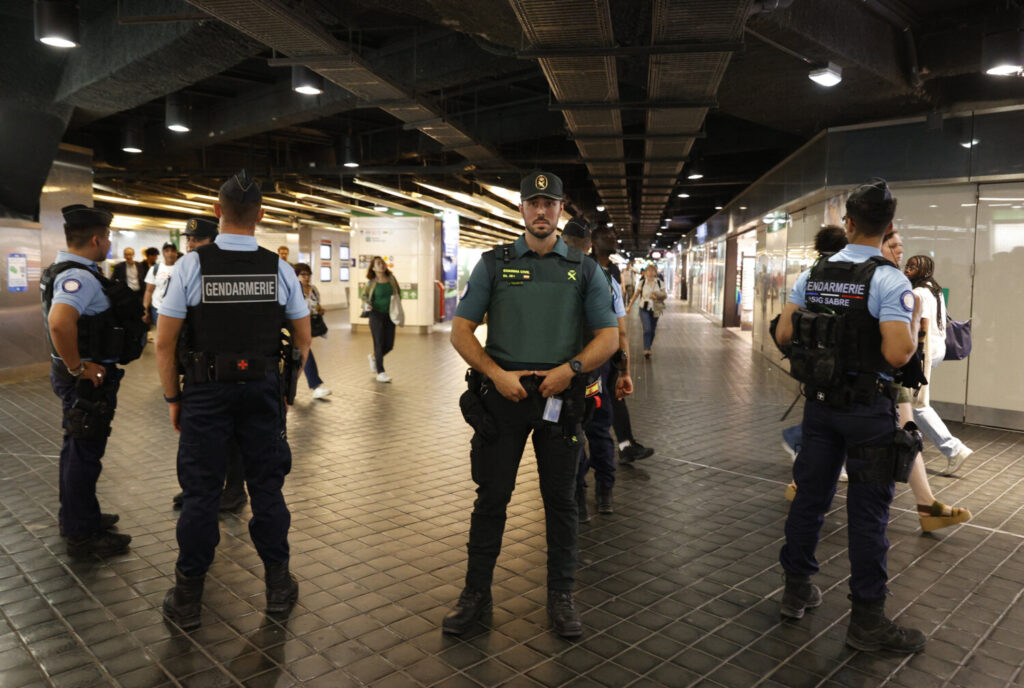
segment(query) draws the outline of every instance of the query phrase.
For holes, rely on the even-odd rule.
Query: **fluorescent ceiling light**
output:
[[[596,208],[597,212],[604,212],[605,210],[605,206],[603,205],[597,205]]]
[[[680,193],[676,196],[679,198],[688,198],[691,196],[687,193]]]
[[[832,87],[838,84],[842,81],[842,68],[834,63],[829,62],[823,66],[818,66],[810,71],[807,75],[811,80],[825,87]]]
[[[717,205],[713,207],[715,208],[713,209],[718,210],[722,210],[723,208],[723,206]]]
[[[377,205],[373,207],[373,211],[374,210],[378,212],[386,212],[390,209],[387,206]]]

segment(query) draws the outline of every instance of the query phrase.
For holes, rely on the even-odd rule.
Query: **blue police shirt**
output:
[[[611,277],[612,287],[612,308],[616,318],[622,318],[626,316],[626,312],[622,300],[622,289],[620,283],[613,277]]]
[[[910,323],[914,305],[914,298],[910,282],[899,269],[887,266],[879,266],[874,272],[869,286],[868,309],[871,316],[877,318],[881,322],[897,321]],[[861,263],[873,256],[882,256],[878,248],[856,244],[849,244],[831,257],[829,261],[846,261],[854,263]],[[806,307],[805,297],[806,285],[810,270],[802,272],[790,293],[789,302],[801,307]]]
[[[96,315],[110,308],[109,298],[104,294],[102,286],[97,278],[89,274],[98,275],[99,271],[95,264],[88,259],[66,251],[60,250],[54,263],[69,262],[81,263],[82,268],[70,268],[58,275],[54,282],[52,305],[59,303],[71,306],[82,316]]]
[[[174,270],[165,296],[160,308],[160,317],[166,316],[183,319],[187,316],[187,307],[199,305],[201,297],[201,278],[199,256],[194,251],[187,254],[175,263]],[[279,259],[278,276],[278,302],[285,307],[285,316],[289,319],[294,320],[309,315],[309,310],[293,267],[283,260]],[[214,240],[218,247],[226,251],[256,251],[259,247],[255,236],[220,233]]]

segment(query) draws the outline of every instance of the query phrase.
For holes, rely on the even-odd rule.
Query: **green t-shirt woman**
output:
[[[393,349],[395,332],[395,325],[390,316],[391,297],[396,296],[400,299],[400,289],[397,281],[382,257],[376,255],[372,260],[367,275],[367,282],[361,293],[361,301],[370,307],[369,320],[374,349],[368,358],[371,371],[377,374],[377,382],[391,382],[391,377],[384,370],[383,357]]]

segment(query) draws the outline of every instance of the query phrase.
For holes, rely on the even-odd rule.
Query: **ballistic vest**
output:
[[[598,267],[597,263],[577,249],[569,248],[565,258],[553,251],[541,257],[530,251],[516,258],[513,243],[484,253],[482,257],[491,277],[491,293],[488,307],[486,352],[501,364],[517,366],[543,365],[553,367],[564,363],[583,350],[584,298],[589,281]]]
[[[832,389],[842,386],[848,375],[860,373],[895,375],[895,370],[885,359],[881,351],[882,338],[878,319],[869,313],[868,304],[871,279],[877,267],[884,265],[895,267],[891,262],[879,256],[874,256],[863,262],[829,261],[826,253],[812,266],[805,288],[805,308],[795,313],[791,356],[793,377],[819,389]]]
[[[278,302],[278,254],[263,248],[252,251],[227,251],[212,243],[199,247],[195,251],[199,257],[201,295],[198,305],[188,307],[185,326],[187,332],[185,344],[188,351],[209,354],[244,354],[248,356],[279,356],[281,347],[281,328],[284,321],[284,306]]]
[[[80,316],[77,321],[78,335],[78,351],[81,358],[98,362],[115,361],[124,365],[140,357],[146,343],[146,326],[142,321],[143,309],[138,297],[125,283],[113,282],[81,263],[72,260],[50,265],[41,273],[40,282],[45,336],[53,356],[58,356],[52,342],[48,320],[52,304],[55,280],[64,271],[74,268],[83,269],[99,282],[111,305],[108,309],[94,315]]]

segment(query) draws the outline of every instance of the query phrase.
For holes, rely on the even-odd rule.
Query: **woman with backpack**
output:
[[[925,335],[924,353],[926,374],[930,378],[935,367],[944,359],[946,351],[945,334],[947,315],[942,290],[934,278],[934,261],[927,255],[915,255],[908,260],[904,272],[914,288],[914,293],[922,299],[922,323],[921,330]],[[918,390],[913,403],[913,416],[922,432],[943,454],[947,460],[946,470],[940,471],[945,475],[950,475],[960,468],[973,451],[952,435],[945,424],[930,405],[929,384]]]
[[[658,320],[665,310],[665,302],[667,298],[667,293],[662,282],[658,275],[656,266],[651,262],[647,267],[639,282],[627,308],[627,312],[631,309],[634,302],[640,300],[640,314],[643,332],[643,341],[644,357],[649,359],[657,325]]]

